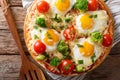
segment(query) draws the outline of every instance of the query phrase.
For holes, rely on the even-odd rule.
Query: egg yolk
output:
[[[83,56],[87,57],[93,55],[94,51],[94,46],[86,41],[83,43],[83,47],[80,48],[81,55],[82,53],[83,55]]]
[[[93,27],[94,22],[92,18],[91,19],[89,14],[85,14],[80,18],[81,26],[84,30],[87,30]]]
[[[57,9],[63,12],[67,10],[70,6],[70,0],[57,0],[55,6],[56,4]]]
[[[43,39],[46,44],[50,46],[55,45],[53,44],[59,41],[59,37],[58,36],[54,31],[55,30],[49,29],[51,30],[47,30],[45,36],[45,38]]]

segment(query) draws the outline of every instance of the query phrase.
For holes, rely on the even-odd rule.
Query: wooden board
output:
[[[19,53],[14,41],[10,32],[8,28],[8,26],[6,22],[2,12],[1,7],[0,8],[0,80],[19,80],[19,70],[21,65],[21,61]],[[119,77],[120,71],[120,43],[118,43],[111,51],[111,52],[108,57],[101,66],[100,66],[96,69],[87,75],[87,77],[83,80],[120,80],[120,75]],[[25,11],[22,7],[21,0],[9,0],[9,1],[11,5],[12,12],[14,16],[15,21],[17,26],[16,26],[18,29],[22,42],[24,46],[25,52],[27,52],[27,48],[26,50],[23,37],[23,27],[25,15],[26,12]]]

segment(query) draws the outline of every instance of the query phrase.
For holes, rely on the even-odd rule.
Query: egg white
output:
[[[45,43],[43,39],[45,38],[46,31],[49,29],[45,29],[42,33],[41,36],[41,40],[46,46],[46,52],[51,52],[55,50],[56,50],[57,46],[59,41],[55,43],[54,41],[54,45],[50,46]],[[60,36],[58,32],[54,30],[55,34],[57,34],[59,38],[60,38],[59,35]],[[59,39],[59,40],[60,40],[60,39]]]
[[[51,2],[49,3],[51,7],[51,12],[52,10],[53,15],[57,14],[61,16],[63,16],[72,8],[76,1],[77,0],[70,0],[70,4],[69,8],[65,11],[63,12],[57,9],[57,6],[56,8],[55,4],[57,0],[51,0]]]
[[[79,33],[84,34],[89,34],[95,31],[103,32],[105,29],[106,28],[108,27],[107,23],[108,19],[109,19],[107,14],[105,10],[99,10],[97,11],[91,11],[87,12],[88,14],[93,15],[97,15],[97,18],[92,18],[94,22],[94,24],[92,28],[88,30],[84,30],[81,25],[80,18],[85,14],[82,14],[76,17],[76,26],[75,26]]]
[[[78,64],[78,60],[83,60],[84,64],[82,65],[85,67],[87,67],[93,64],[91,57],[92,55],[88,57],[83,56],[79,49],[77,45],[78,44],[82,44],[86,41],[93,45],[94,45],[94,52],[96,56],[94,59],[96,61],[100,56],[103,52],[103,47],[99,47],[101,46],[95,44],[90,41],[90,38],[84,39],[86,38],[82,38],[80,39],[79,39],[77,44],[74,46],[72,50],[73,54],[73,57],[76,64]]]

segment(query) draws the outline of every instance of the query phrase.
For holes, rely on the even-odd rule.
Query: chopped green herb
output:
[[[78,64],[84,64],[83,60],[78,60]]]
[[[41,33],[42,31],[40,28],[39,32]]]
[[[87,10],[88,8],[88,1],[86,0],[77,0],[73,7],[73,9],[75,9],[79,10],[83,12]]]
[[[59,16],[58,18],[58,14],[56,14],[54,19],[53,17],[52,20],[56,21],[58,23],[62,22],[62,20]]]
[[[94,15],[90,15],[90,18],[97,18],[98,15],[96,14]]]
[[[34,29],[38,29],[38,26],[33,26]]]
[[[54,29],[58,28],[57,27],[57,26],[53,24],[52,27]]]
[[[45,56],[43,55],[39,55],[35,58],[38,60],[44,60],[45,58]]]
[[[57,50],[61,53],[63,54],[61,55],[67,56],[69,54],[70,50],[68,46],[68,44],[66,44],[64,40],[62,40],[58,43]]]
[[[65,18],[65,22],[68,23],[69,23],[71,19],[69,18]]]
[[[46,33],[48,38],[51,39],[52,39],[51,33],[50,35],[48,32]]]
[[[60,63],[60,59],[58,58],[53,58],[50,62],[51,67],[52,66],[56,66]]]
[[[69,55],[65,55],[67,56],[63,56],[63,59],[67,59],[71,60],[73,58]]]
[[[91,59],[94,64],[95,61],[95,56],[96,58],[95,52],[92,57],[91,55]]]
[[[84,45],[78,44],[76,45],[80,48],[85,46],[82,46]]]
[[[34,38],[35,40],[38,39],[40,38],[36,35],[34,35]]]
[[[84,68],[80,65],[78,65],[77,64],[76,69],[78,72],[82,72]]]
[[[66,65],[68,66],[64,66],[64,69],[67,70],[70,68],[71,64]]]
[[[36,20],[36,24],[42,27],[46,27],[45,20],[45,18],[43,17],[37,17]]]
[[[49,55],[45,52],[43,53],[46,58],[49,58]]]
[[[91,41],[97,43],[102,43],[103,39],[103,37],[101,33],[97,31],[96,31],[92,33],[91,36]]]

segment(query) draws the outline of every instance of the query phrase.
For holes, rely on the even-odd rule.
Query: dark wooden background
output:
[[[7,22],[6,21],[4,17],[0,6],[0,80],[19,80],[19,70],[21,65],[21,61],[19,53],[14,41],[10,32],[8,28]],[[101,65],[96,69],[88,74],[84,80],[120,80],[120,43],[119,43],[113,47],[109,55]],[[22,5],[21,0],[9,0],[10,4],[12,5],[10,6],[16,23],[17,25],[18,30],[21,37],[21,39],[23,43],[24,47],[25,47],[24,41],[23,36],[23,25],[26,11],[22,8]],[[26,53],[27,51],[27,49],[25,48]]]

